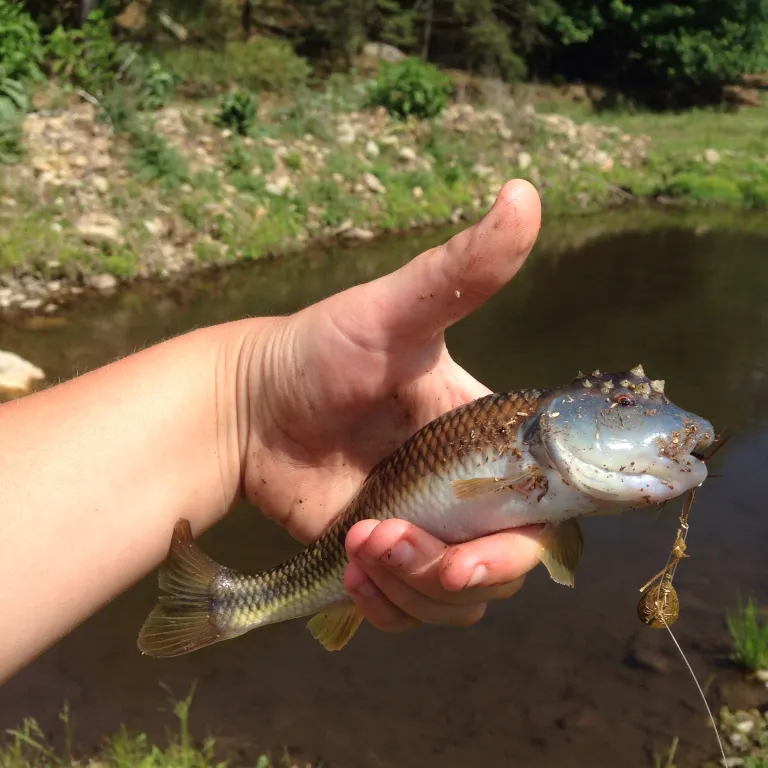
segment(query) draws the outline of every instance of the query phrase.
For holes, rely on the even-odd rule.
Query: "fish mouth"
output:
[[[702,429],[700,424],[689,424],[673,434],[661,436],[646,443],[643,450],[629,452],[621,465],[591,461],[589,457],[580,458],[577,452],[572,452],[558,442],[550,442],[545,446],[549,458],[565,481],[593,499],[612,505],[618,503],[624,508],[640,507],[664,502],[702,484],[709,474],[704,457],[708,448],[714,443],[712,430]]]
[[[702,424],[701,420],[684,419],[682,428],[674,432],[666,439],[662,439],[658,441],[661,456],[670,459],[674,462],[686,461],[692,458],[698,462],[705,462],[708,456],[707,452],[715,442],[714,429],[707,423]]]
[[[561,454],[555,460],[559,470],[565,479],[593,498],[608,502],[623,502],[627,507],[649,505],[663,502],[681,494],[692,487],[700,485],[707,478],[707,468],[704,462],[691,456],[684,462],[679,457],[674,460],[664,457],[659,457],[643,468],[629,471],[609,469],[583,461],[572,454],[566,456]]]

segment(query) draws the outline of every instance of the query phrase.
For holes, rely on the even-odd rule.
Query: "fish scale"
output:
[[[343,585],[344,573],[349,561],[344,542],[351,527],[361,520],[398,518],[412,523],[449,544],[532,523],[550,522],[555,532],[542,546],[541,559],[555,582],[572,586],[583,543],[577,516],[615,512],[679,495],[706,476],[706,467],[689,453],[714,437],[710,423],[673,405],[663,392],[663,381],[649,381],[640,365],[627,373],[580,375],[569,385],[554,389],[530,389],[486,395],[446,413],[424,426],[373,468],[355,496],[318,540],[284,563],[259,573],[245,574],[215,563],[195,544],[188,521],[180,520],[174,530],[169,555],[160,572],[160,587],[170,594],[162,596],[139,633],[139,648],[146,654],[163,657],[180,655],[268,624],[315,614],[307,626],[329,651],[344,647],[363,619]],[[678,438],[683,425],[689,434],[683,445]],[[604,435],[621,439],[603,444]]]
[[[261,621],[281,621],[314,613],[320,602],[347,601],[347,594],[343,587],[343,573],[349,561],[344,542],[349,529],[361,520],[397,518],[411,521],[413,503],[425,493],[425,480],[441,479],[455,470],[456,464],[471,455],[486,453],[489,447],[500,455],[509,449],[510,438],[527,409],[533,407],[542,393],[532,390],[526,392],[493,394],[472,402],[469,406],[446,413],[429,424],[404,443],[397,451],[374,468],[360,490],[334,524],[313,544],[285,563],[254,576],[238,575],[229,570],[218,577],[216,591],[222,596],[214,600],[212,611],[218,623],[235,631]]]

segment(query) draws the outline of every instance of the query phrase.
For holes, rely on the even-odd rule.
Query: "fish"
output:
[[[175,524],[168,555],[158,572],[161,595],[139,631],[138,648],[143,654],[161,659],[182,655],[270,624],[311,616],[307,626],[314,637],[327,651],[341,651],[354,636],[364,618],[345,589],[342,578],[349,561],[344,542],[349,529],[360,520],[399,518],[410,522],[450,545],[530,524],[549,523],[552,530],[542,544],[540,559],[554,583],[573,587],[584,544],[579,517],[619,513],[660,504],[702,484],[707,476],[705,452],[716,439],[710,422],[675,405],[665,393],[665,381],[649,379],[640,365],[624,372],[582,374],[561,387],[491,393],[447,412],[425,425],[373,467],[355,495],[315,542],[274,568],[247,574],[216,563],[195,543],[189,521],[182,519]]]

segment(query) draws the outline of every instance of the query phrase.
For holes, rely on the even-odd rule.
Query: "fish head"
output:
[[[579,375],[570,385],[554,390],[539,415],[539,437],[549,459],[568,484],[594,500],[598,507],[617,505],[623,508],[636,508],[663,502],[701,484],[708,475],[703,452],[714,443],[714,427],[706,420],[675,405],[664,393],[664,381],[649,380],[641,365],[627,372],[601,374],[598,370],[589,376]]]

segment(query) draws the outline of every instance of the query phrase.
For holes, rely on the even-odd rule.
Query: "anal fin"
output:
[[[337,651],[342,649],[354,635],[361,623],[364,617],[355,605],[345,605],[329,609],[315,615],[306,625],[312,634],[323,646],[327,651]]]
[[[576,518],[572,518],[558,524],[545,545],[541,557],[541,561],[547,569],[552,580],[559,584],[573,587],[575,582],[575,571],[582,556],[584,541],[580,526]]]

